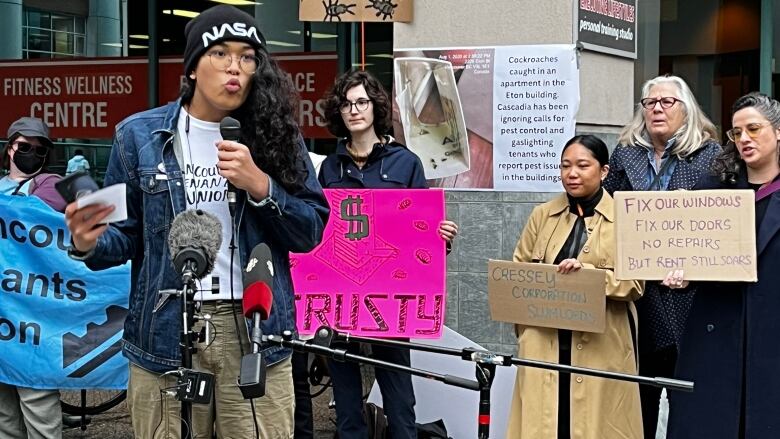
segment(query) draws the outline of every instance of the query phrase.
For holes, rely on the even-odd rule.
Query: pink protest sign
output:
[[[441,334],[445,310],[446,280],[445,243],[436,230],[445,216],[443,191],[439,189],[396,190],[336,189],[324,191],[332,211],[320,246],[306,254],[291,254],[291,270],[296,296],[297,326],[300,334],[311,334],[323,324],[354,335],[382,337],[437,338]]]

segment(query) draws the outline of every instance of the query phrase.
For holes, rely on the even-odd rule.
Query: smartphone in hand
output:
[[[97,183],[92,179],[86,171],[80,171],[68,175],[55,184],[55,188],[60,195],[64,198],[67,203],[71,203],[83,196],[99,190]]]

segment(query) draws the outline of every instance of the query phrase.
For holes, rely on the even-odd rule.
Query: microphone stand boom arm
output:
[[[368,364],[390,370],[408,373],[413,375],[438,381],[454,386],[472,390],[479,390],[479,385],[476,381],[455,376],[437,373],[411,367],[399,365],[372,358],[354,354],[348,353],[346,349],[336,349],[307,341],[293,339],[293,335],[291,331],[284,331],[283,335],[267,335],[263,336],[263,341],[268,344],[293,349],[294,351],[312,353],[326,357],[338,361],[347,361]]]
[[[293,339],[291,331],[285,331],[282,336],[274,335],[263,336],[264,341],[270,344],[290,348],[296,351],[318,354],[339,361],[348,361],[367,364],[438,381],[451,385],[480,392],[478,423],[478,439],[489,439],[490,409],[490,391],[495,375],[495,366],[525,366],[546,369],[566,373],[572,373],[631,382],[676,390],[692,392],[694,387],[693,382],[661,377],[650,377],[546,362],[542,361],[518,358],[509,355],[471,348],[458,349],[387,339],[382,339],[354,336],[338,332],[324,325],[316,331],[314,339],[306,341]],[[346,342],[352,341],[403,349],[408,349],[458,357],[475,363],[477,381],[451,375],[440,374],[411,367],[403,366],[363,356],[348,353],[345,349],[334,349],[329,346],[334,339]]]
[[[399,348],[404,348],[446,355],[457,356],[464,360],[482,364],[491,364],[503,366],[525,366],[545,369],[568,373],[572,373],[631,382],[658,387],[664,387],[670,390],[692,392],[694,388],[694,382],[661,377],[650,377],[575,366],[566,365],[535,360],[518,358],[508,354],[500,354],[472,348],[455,349],[416,343],[405,342],[396,340],[371,338],[351,335],[334,331],[336,338],[346,341],[352,341]]]

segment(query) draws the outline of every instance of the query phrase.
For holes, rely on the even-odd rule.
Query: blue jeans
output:
[[[327,360],[333,382],[333,392],[336,405],[337,423],[339,439],[364,439],[368,437],[368,428],[363,416],[363,398],[362,377],[358,363]],[[414,407],[415,400],[411,377],[408,373],[395,372],[377,367],[375,373],[383,399],[383,408],[388,420],[391,439],[417,439],[416,424]],[[404,366],[410,366],[410,353],[408,349],[398,349],[372,345],[372,358]],[[351,353],[358,354],[359,344],[350,343],[347,349]]]

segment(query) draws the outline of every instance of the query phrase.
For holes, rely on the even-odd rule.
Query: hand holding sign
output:
[[[673,270],[668,273],[662,282],[662,285],[666,286],[671,289],[684,289],[689,285],[689,281],[684,280],[684,270]]]

